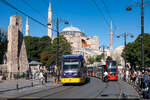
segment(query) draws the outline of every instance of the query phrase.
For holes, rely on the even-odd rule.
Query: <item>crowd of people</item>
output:
[[[144,98],[149,98],[150,100],[150,87],[149,89],[150,85],[150,70],[144,70],[136,69],[132,69],[128,67],[125,69],[123,69],[119,71],[119,75],[120,79],[121,79],[133,85],[140,91],[141,91],[142,94]]]
[[[33,73],[31,75],[33,80],[36,79],[36,80],[40,80],[42,83],[43,85],[44,80],[46,84],[47,83],[47,79],[48,71],[45,69],[46,70],[40,69],[40,71],[36,71],[36,73],[33,69],[31,73]]]

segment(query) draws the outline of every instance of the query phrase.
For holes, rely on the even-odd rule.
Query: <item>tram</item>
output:
[[[104,66],[105,62],[96,62],[93,64],[87,65],[87,75],[91,77],[101,78],[103,73],[102,74],[103,68],[103,64]]]
[[[61,73],[62,71],[61,75],[62,73],[61,78],[61,82],[62,84],[71,83],[85,83],[86,81],[87,76],[87,72],[84,59],[82,55],[65,55],[63,56],[62,57],[62,66]]]
[[[88,76],[94,77],[92,76],[94,76],[93,73],[94,75],[93,71],[94,67],[90,66],[88,67],[87,68],[87,72]]]
[[[106,63],[106,67],[105,65],[104,71],[107,71],[108,73],[108,80],[118,80],[118,67],[116,61],[110,60],[112,61],[105,61]]]

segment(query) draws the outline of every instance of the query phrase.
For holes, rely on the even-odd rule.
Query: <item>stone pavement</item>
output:
[[[16,88],[17,82],[18,84],[19,90],[26,89],[30,88],[36,88],[44,86],[45,85],[50,86],[54,86],[58,85],[55,83],[55,79],[53,78],[50,79],[49,78],[47,83],[43,83],[45,84],[43,85],[41,81],[37,80],[26,80],[24,79],[20,80],[22,79],[18,80],[4,80],[0,81],[0,94],[4,94],[5,92],[16,91],[17,89]],[[33,87],[32,86],[32,81],[33,83]]]

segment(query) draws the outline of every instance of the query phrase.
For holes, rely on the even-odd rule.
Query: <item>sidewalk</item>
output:
[[[0,94],[4,93],[5,92],[16,90],[16,86],[18,82],[19,91],[20,90],[26,88],[31,88],[32,86],[32,81],[33,83],[33,87],[37,87],[42,86],[44,85],[40,82],[42,81],[36,80],[27,80],[24,79],[20,80],[6,80],[0,81]],[[48,82],[44,84],[46,85],[50,85],[51,86],[56,85],[55,80],[54,78],[50,78],[52,79],[48,79]]]

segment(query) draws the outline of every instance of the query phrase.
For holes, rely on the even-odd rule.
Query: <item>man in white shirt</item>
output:
[[[107,76],[108,76],[108,74],[106,70],[104,73],[104,77]]]
[[[126,80],[128,83],[129,72],[127,69],[126,74]]]

